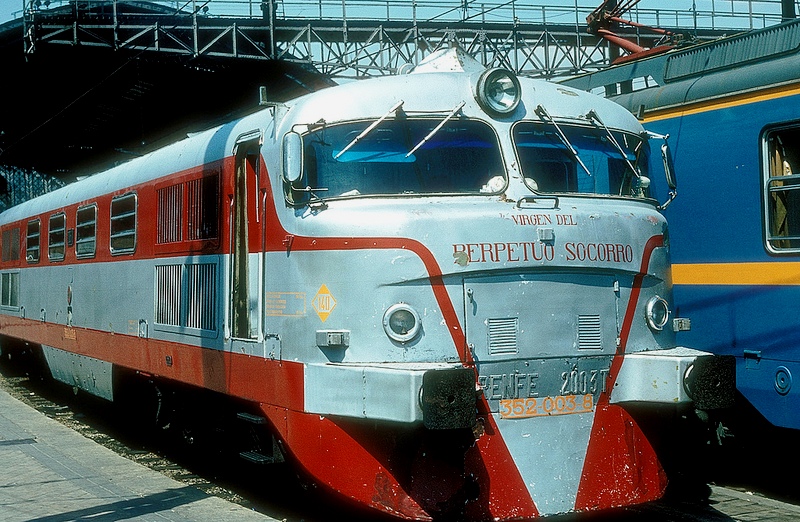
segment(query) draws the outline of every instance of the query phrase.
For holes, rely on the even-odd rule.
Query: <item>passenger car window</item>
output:
[[[66,236],[66,219],[64,213],[60,213],[50,217],[48,227],[48,257],[50,261],[60,261],[65,258]]]
[[[96,252],[96,234],[97,206],[93,204],[92,205],[84,206],[78,208],[76,216],[76,256],[80,259],[94,257]]]
[[[791,127],[772,130],[765,134],[764,140],[765,154],[763,165],[765,181],[764,207],[766,212],[766,243],[769,250],[777,252],[782,251],[800,251],[800,125]]]
[[[2,261],[15,261],[19,259],[20,249],[20,229],[16,227],[8,229],[2,231]]]
[[[6,272],[0,275],[0,305],[6,307],[19,308],[19,272]]]
[[[135,252],[136,245],[137,215],[137,198],[135,193],[130,193],[112,199],[111,206],[111,224],[110,245],[111,253],[116,255]]]
[[[37,263],[40,258],[40,219],[36,219],[28,222],[26,236],[26,259],[28,263]]]

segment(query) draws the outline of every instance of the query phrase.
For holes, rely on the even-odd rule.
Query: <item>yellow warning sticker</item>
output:
[[[323,284],[313,299],[312,304],[322,322],[326,321],[328,317],[335,307],[337,303],[327,287]]]

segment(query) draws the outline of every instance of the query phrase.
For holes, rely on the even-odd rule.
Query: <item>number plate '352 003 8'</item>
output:
[[[505,399],[499,401],[499,409],[500,417],[504,419],[573,414],[591,412],[594,406],[594,399],[592,393],[583,395],[549,396],[545,397]]]

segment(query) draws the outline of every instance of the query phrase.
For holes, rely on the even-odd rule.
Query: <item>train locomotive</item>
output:
[[[55,379],[113,401],[136,379],[210,392],[242,407],[231,414],[264,427],[275,438],[273,447],[313,482],[367,509],[402,519],[517,520],[647,502],[662,497],[668,480],[652,430],[635,419],[635,411],[658,411],[656,427],[672,424],[679,412],[726,407],[734,391],[732,360],[676,345],[674,332],[686,323],[673,314],[667,223],[648,191],[649,137],[633,115],[613,102],[576,90],[483,67],[459,48],[438,52],[409,73],[342,84],[259,110],[10,209],[0,215],[2,243],[0,329],[6,347],[22,341],[39,351]]]
[[[585,90],[604,89],[611,99],[640,115],[647,130],[671,135],[676,168],[687,174],[677,204],[666,211],[673,233],[673,269],[676,300],[695,325],[682,339],[690,345],[716,353],[736,356],[737,385],[742,398],[740,412],[742,433],[765,420],[776,427],[800,430],[800,391],[792,382],[800,373],[800,341],[796,333],[797,317],[793,306],[800,278],[797,261],[800,250],[800,226],[797,200],[800,165],[800,81],[796,72],[800,61],[800,23],[796,20],[609,68],[598,73],[571,79],[565,83]]]

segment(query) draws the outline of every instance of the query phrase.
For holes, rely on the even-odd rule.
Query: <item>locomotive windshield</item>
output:
[[[346,196],[418,194],[476,194],[493,192],[503,187],[505,183],[487,185],[490,179],[498,177],[502,180],[505,171],[496,134],[487,124],[478,121],[455,118],[447,119],[400,119],[384,121],[369,131],[370,121],[321,127],[303,137],[303,177],[298,184],[314,195],[325,198]],[[292,199],[297,203],[312,195],[294,189]]]
[[[576,193],[648,197],[646,183],[642,183],[647,164],[646,157],[648,146],[639,136],[617,132],[609,132],[602,128],[565,125],[542,124],[531,122],[522,122],[514,127],[513,136],[522,171],[529,188],[537,192],[554,193]]]

